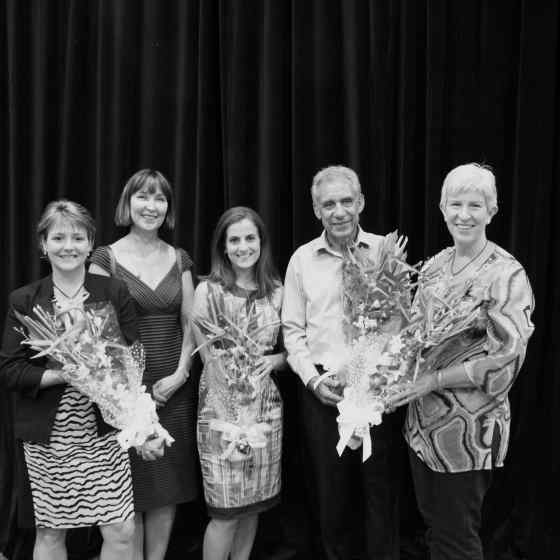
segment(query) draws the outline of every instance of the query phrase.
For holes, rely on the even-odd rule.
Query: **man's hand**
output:
[[[326,405],[335,407],[342,399],[342,396],[341,396],[332,390],[340,386],[340,382],[336,378],[330,377],[324,377],[317,385],[317,381],[321,377],[318,375],[312,378],[307,384],[307,388],[311,390],[319,401]]]

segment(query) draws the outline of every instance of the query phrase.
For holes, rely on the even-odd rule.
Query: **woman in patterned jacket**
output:
[[[527,344],[534,328],[530,318],[534,307],[533,294],[524,269],[516,259],[486,237],[486,228],[498,210],[494,175],[488,168],[472,163],[454,168],[445,178],[441,193],[440,208],[454,244],[428,261],[422,270],[428,280],[421,283],[417,296],[429,300],[443,293],[461,294],[455,305],[481,300],[485,302],[486,312],[483,323],[447,339],[425,352],[424,371],[415,384],[399,393],[392,401],[393,407],[409,403],[405,432],[418,505],[428,528],[427,538],[432,560],[482,560],[483,556],[479,533],[483,501],[491,481],[492,469],[503,466],[509,439],[510,415],[508,393],[523,363]]]

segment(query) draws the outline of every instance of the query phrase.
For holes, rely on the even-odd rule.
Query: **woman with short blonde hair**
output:
[[[423,370],[414,384],[406,387],[391,400],[394,407],[409,403],[405,432],[418,505],[428,528],[428,542],[431,560],[483,560],[483,552],[479,534],[483,501],[491,481],[493,469],[503,466],[509,441],[510,417],[508,393],[522,366],[528,341],[534,329],[531,319],[534,304],[532,291],[523,266],[509,253],[487,238],[486,230],[498,210],[494,175],[489,168],[472,163],[454,168],[446,177],[442,187],[440,208],[454,245],[445,249],[425,263],[416,298],[437,305],[445,294],[452,293],[457,308],[480,304],[480,322],[428,349],[423,356]]]

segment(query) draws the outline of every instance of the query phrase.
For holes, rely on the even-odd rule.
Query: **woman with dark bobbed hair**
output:
[[[160,421],[175,440],[162,459],[148,464],[131,455],[136,521],[136,559],[164,560],[177,504],[194,500],[198,489],[195,437],[195,384],[190,378],[191,352],[194,347],[189,320],[194,289],[191,273],[192,261],[183,249],[173,247],[160,238],[161,228],[173,229],[175,222],[175,206],[173,192],[168,181],[159,171],[144,169],[135,173],[127,182],[123,190],[115,212],[115,222],[119,226],[128,228],[128,233],[109,246],[99,247],[92,256],[90,272],[121,278],[127,285],[138,309],[140,339],[146,351],[146,366],[143,381],[157,402]]]
[[[479,534],[483,501],[491,481],[492,470],[503,465],[509,441],[510,413],[508,393],[522,366],[528,341],[534,329],[531,319],[534,303],[530,284],[522,265],[511,255],[486,237],[486,228],[498,210],[495,177],[489,168],[472,163],[455,167],[445,178],[441,193],[440,208],[454,245],[443,250],[425,264],[417,298],[423,298],[427,306],[438,303],[445,294],[454,294],[454,305],[468,307],[481,301],[482,322],[428,349],[423,358],[424,371],[417,381],[394,397],[392,405],[399,406],[410,402],[405,430],[418,505],[428,527],[427,539],[431,560],[483,560],[483,553]]]
[[[276,345],[279,329],[279,316],[282,300],[282,286],[273,266],[268,238],[263,222],[256,212],[246,207],[235,207],[226,211],[219,220],[213,235],[211,273],[195,290],[193,317],[201,319],[212,319],[211,307],[222,305],[227,314],[243,324],[249,322],[256,331],[255,341],[270,350],[260,360],[252,374],[259,380],[252,395],[245,394],[225,376],[224,364],[210,348],[202,353],[205,365],[200,384],[197,435],[207,508],[211,518],[204,537],[203,560],[248,560],[256,533],[259,513],[270,508],[278,502],[280,490],[280,469],[282,434],[282,401],[270,373],[285,366],[285,353]],[[246,430],[248,424],[267,426],[266,441],[258,449],[248,444],[238,448],[221,429]],[[195,328],[199,344],[206,342],[205,335]],[[255,417],[246,418],[249,410],[254,411]]]
[[[67,529],[98,524],[103,540],[101,560],[133,560],[134,513],[131,475],[128,453],[122,450],[116,439],[116,431],[102,420],[98,408],[84,395],[63,381],[59,364],[46,358],[32,359],[35,351],[21,344],[23,339],[16,313],[31,316],[36,305],[48,312],[89,308],[104,305],[115,311],[124,343],[132,343],[137,337],[135,306],[124,284],[118,280],[86,274],[85,263],[92,249],[95,233],[94,222],[87,210],[78,204],[67,200],[58,200],[49,204],[43,212],[37,227],[40,249],[51,266],[52,272],[49,276],[18,289],[11,293],[0,355],[0,386],[16,393],[14,432],[17,448],[17,494],[19,523],[23,527],[36,527],[36,537],[33,558],[37,560],[62,560],[66,558],[65,536]],[[145,449],[144,457],[153,459],[158,453]]]

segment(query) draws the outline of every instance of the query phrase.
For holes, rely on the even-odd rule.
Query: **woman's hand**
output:
[[[395,251],[395,256],[399,258],[406,259],[406,246],[408,242],[408,237],[406,236],[401,236],[403,235],[399,236],[396,242]]]
[[[166,404],[169,399],[187,380],[190,374],[188,369],[178,369],[174,373],[159,380],[152,386],[152,393],[157,406],[162,406]]]
[[[435,373],[422,376],[413,384],[402,384],[403,388],[389,398],[387,403],[388,409],[394,409],[409,403],[410,402],[421,398],[437,389],[437,378]]]
[[[164,455],[165,448],[164,441],[162,437],[155,437],[155,438],[146,440],[143,445],[136,448],[137,452],[143,459],[148,461],[152,461]]]
[[[255,374],[258,380],[259,380],[268,375],[276,368],[276,361],[274,355],[263,355],[258,361],[256,365]]]
[[[63,378],[61,370],[57,369],[46,369],[41,377],[40,388],[45,388],[47,387],[66,383],[65,379]]]

